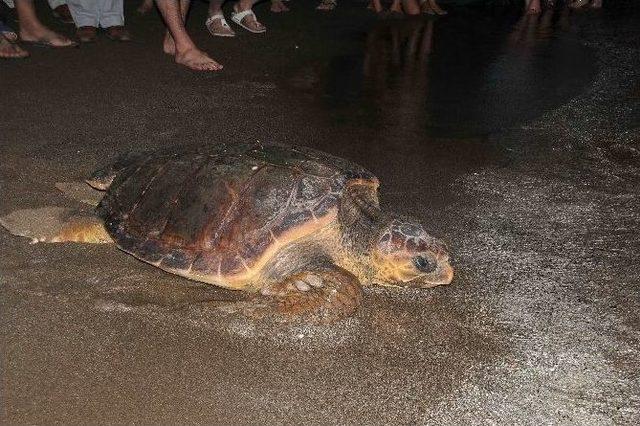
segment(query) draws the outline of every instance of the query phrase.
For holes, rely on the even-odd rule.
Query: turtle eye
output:
[[[413,258],[413,263],[416,268],[422,272],[426,273],[430,273],[436,270],[437,265],[435,261],[423,256],[417,256]]]

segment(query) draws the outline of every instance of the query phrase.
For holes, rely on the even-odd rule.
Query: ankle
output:
[[[197,46],[192,42],[185,42],[177,43],[174,39],[175,45],[175,49],[176,55],[181,55],[185,54],[190,51],[197,50],[198,50]]]

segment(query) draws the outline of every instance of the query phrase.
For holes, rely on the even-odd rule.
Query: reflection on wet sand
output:
[[[380,128],[384,134],[380,137],[391,142],[403,140],[397,136],[406,133],[422,133],[424,109],[424,96],[427,92],[429,83],[428,74],[429,56],[432,51],[434,22],[429,20],[407,22],[408,25],[383,27],[371,32],[368,37],[363,69],[363,74],[366,85],[378,103],[387,106],[380,119]]]
[[[369,32],[362,52],[334,58],[322,83],[327,107],[344,122],[364,121],[389,135],[413,133],[418,137],[427,135],[450,136],[476,136],[515,126],[538,117],[580,93],[591,81],[596,71],[592,53],[572,34],[569,8],[563,8],[547,9],[541,14],[516,16],[508,13],[500,16],[453,16],[445,20],[435,20],[423,17],[400,20],[387,20],[379,23]]]
[[[523,14],[514,27],[509,37],[509,42],[514,46],[520,46],[539,41],[553,38],[557,31],[568,31],[570,27],[569,17],[570,13],[570,9],[567,5],[562,7],[546,8],[540,14]]]

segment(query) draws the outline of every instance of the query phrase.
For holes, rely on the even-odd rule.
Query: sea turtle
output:
[[[253,292],[270,302],[275,312],[296,317],[310,316],[328,320],[345,317],[355,312],[362,299],[361,284],[426,288],[450,283],[453,277],[446,246],[428,233],[419,222],[411,218],[381,211],[378,199],[379,179],[359,165],[310,148],[279,145],[239,144],[204,147],[196,150],[170,149],[122,156],[109,166],[96,171],[86,182],[93,188],[104,192],[94,215],[70,215],[49,219],[55,229],[46,236],[19,227],[15,218],[33,216],[35,210],[23,210],[0,219],[0,223],[12,233],[32,237],[36,241],[59,242],[114,242],[121,250],[163,270],[190,279],[232,289]],[[44,220],[29,218],[31,224]]]

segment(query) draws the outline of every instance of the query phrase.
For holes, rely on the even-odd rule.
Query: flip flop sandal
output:
[[[247,10],[242,12],[232,12],[231,20],[248,31],[252,33],[262,33],[266,32],[266,27],[260,30],[256,30],[242,23],[243,19],[247,16],[252,15],[254,19],[258,22],[256,17],[251,8]]]
[[[217,14],[211,16],[205,21],[205,25],[210,34],[214,36],[225,37],[235,37],[236,33],[231,28],[228,24],[223,14]],[[221,32],[213,30],[213,22],[216,20],[220,20],[221,25],[227,32]]]
[[[25,52],[14,56],[0,56],[0,60],[19,60],[28,58],[30,56],[29,52]],[[17,42],[16,44],[15,42],[5,38],[5,42],[6,42],[15,49],[15,46],[17,46]],[[19,53],[17,52],[13,51],[16,53]]]
[[[53,45],[50,41],[42,39],[43,40],[32,40],[34,41],[26,40],[21,40],[20,39],[21,43],[43,48],[55,49],[74,48],[79,47],[79,43],[72,41],[72,43],[67,45]]]

